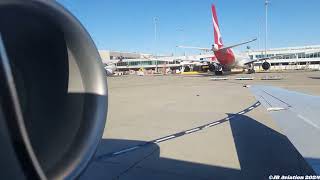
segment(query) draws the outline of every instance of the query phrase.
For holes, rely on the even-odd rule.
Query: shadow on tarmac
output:
[[[105,159],[93,159],[91,163],[79,179],[166,179],[268,179],[269,175],[315,175],[314,171],[310,168],[302,157],[285,136],[275,131],[253,119],[247,116],[238,114],[228,114],[229,117],[234,116],[230,121],[229,120],[241,169],[235,169],[179,160],[166,158],[160,156],[160,147],[154,143],[134,151]],[[100,157],[105,154],[109,154],[117,150],[135,146],[144,143],[143,141],[116,139],[103,139],[100,144],[96,153],[95,157]],[[209,150],[211,153],[215,153],[215,149]],[[214,131],[214,128],[207,130]]]
[[[320,77],[308,77],[311,79],[320,79]]]

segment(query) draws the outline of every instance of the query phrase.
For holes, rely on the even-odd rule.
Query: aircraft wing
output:
[[[320,134],[320,96],[314,96],[269,86],[256,85],[249,87],[255,96],[268,111],[270,113],[277,124],[295,147],[305,159],[318,175],[320,175],[320,146],[319,142]]]
[[[195,55],[179,56],[173,58],[175,58],[174,60],[182,61],[186,61],[201,62],[212,62],[212,58],[215,58],[215,56],[212,52],[211,54],[205,54]]]
[[[186,46],[176,46],[179,48],[192,49],[201,50],[207,52],[212,51],[212,48],[206,48],[200,47]]]
[[[178,46],[176,47],[182,48],[195,49],[205,51],[207,52],[212,51],[222,51],[232,48],[246,44],[257,40],[257,38],[254,38],[254,39],[247,41],[246,41],[236,44],[224,47],[221,48],[216,50],[217,49],[209,48],[196,47],[190,46]]]
[[[282,55],[278,55],[266,57],[263,58],[253,59],[245,63],[245,65],[250,64],[256,62],[268,60],[273,59],[280,58],[287,55],[291,55],[289,54],[284,54]]]
[[[166,56],[160,57],[143,57],[146,59],[152,60],[169,61],[185,61],[202,62],[212,62],[212,60],[207,58],[215,58],[215,55],[212,53],[208,54],[193,55],[179,56],[170,56],[164,57]]]
[[[253,38],[255,39],[252,39],[248,41],[246,41],[236,44],[224,47],[221,48],[216,51],[221,51],[232,48],[246,44],[257,40],[257,38]]]
[[[197,59],[176,59],[179,61],[183,61],[196,62],[212,62],[212,60],[204,59],[203,60]]]

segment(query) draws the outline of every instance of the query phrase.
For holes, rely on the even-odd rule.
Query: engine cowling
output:
[[[22,0],[0,0],[0,75],[1,79],[0,84],[0,161],[0,177],[4,179],[74,179],[82,172],[92,157],[101,139],[105,125],[107,110],[107,84],[103,67],[100,56],[90,36],[79,22],[66,10],[55,1],[34,0],[30,1]]]
[[[184,72],[190,72],[191,70],[190,65],[189,67],[188,65],[184,67]]]
[[[209,66],[209,71],[214,72],[216,69],[215,65],[212,63],[211,63],[207,66]]]
[[[270,63],[266,61],[262,63],[262,66],[263,70],[269,70],[271,65],[270,64]]]

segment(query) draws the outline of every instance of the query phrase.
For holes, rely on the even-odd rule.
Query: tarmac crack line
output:
[[[149,157],[153,154],[158,150],[160,149],[157,145],[156,148],[153,150],[148,154],[137,161],[135,162],[121,173],[115,177],[111,179],[120,179],[120,177],[126,174],[132,169],[138,165],[138,164]]]

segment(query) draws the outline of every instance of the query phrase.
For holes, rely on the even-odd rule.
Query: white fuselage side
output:
[[[233,66],[233,67],[237,68],[241,68],[246,69],[250,68],[250,67],[247,63],[251,61],[253,61],[247,56],[249,55],[241,54],[237,54],[239,53],[235,54],[235,62]]]

